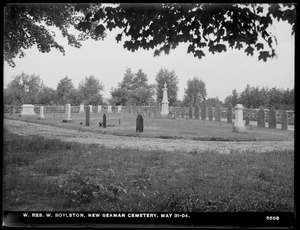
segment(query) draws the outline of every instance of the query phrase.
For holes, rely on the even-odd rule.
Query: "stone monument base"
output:
[[[63,123],[72,123],[74,121],[71,119],[63,119]]]
[[[25,104],[21,106],[22,108],[22,110],[20,116],[36,116],[35,112],[34,111],[34,105],[29,104]]]
[[[233,126],[233,132],[234,132],[238,133],[246,131],[246,127],[244,126]]]

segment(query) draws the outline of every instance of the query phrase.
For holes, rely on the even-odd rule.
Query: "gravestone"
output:
[[[122,109],[122,106],[120,104],[117,108],[118,112],[118,114],[121,113]]]
[[[258,112],[257,123],[258,121],[258,127],[265,127],[265,112],[262,106],[261,106]]]
[[[189,108],[189,118],[192,119],[193,119],[193,109],[191,105]]]
[[[44,106],[40,106],[40,110],[38,119],[45,119],[44,114]]]
[[[34,111],[34,105],[30,104],[25,104],[20,107],[22,107],[21,114],[19,115],[24,116],[34,116],[36,115]]]
[[[97,113],[101,113],[101,107],[102,109],[101,105],[98,105],[97,109]]]
[[[211,121],[213,120],[213,111],[212,107],[209,107],[208,110],[208,114],[210,122]]]
[[[245,124],[248,125],[250,124],[250,120],[249,116],[245,116]]]
[[[281,129],[284,130],[288,130],[288,118],[287,113],[284,109],[282,112],[281,119]]]
[[[136,132],[143,132],[143,118],[141,114],[138,114],[136,121]]]
[[[86,114],[86,126],[90,126],[90,115],[91,109],[90,108],[92,107],[89,106],[85,108],[87,109],[85,110]]]
[[[103,114],[103,128],[106,128],[106,114]]]
[[[108,105],[108,113],[112,113],[112,106],[110,105]]]
[[[10,115],[11,117],[14,113],[14,107],[12,105],[9,110]]]
[[[84,104],[80,104],[79,113],[83,113],[84,111]]]
[[[221,108],[219,104],[217,104],[215,110],[215,121],[220,122],[221,122]]]
[[[169,105],[167,93],[167,86],[166,82],[165,82],[163,90],[163,96],[161,104],[161,116],[163,117],[167,117],[169,114]]]
[[[93,111],[92,110],[92,105],[89,105],[90,115]]]
[[[203,100],[201,104],[201,120],[206,120],[206,104],[204,100]]]
[[[66,104],[65,107],[65,112],[64,116],[63,123],[68,123],[72,122],[71,115],[71,106],[70,104]]]
[[[196,104],[195,109],[195,119],[200,119],[200,109],[198,104]],[[202,112],[202,111],[201,110],[201,112]]]
[[[271,128],[276,129],[277,123],[276,115],[276,111],[274,107],[272,107],[269,112],[269,128]]]
[[[243,105],[239,104],[238,103],[235,107],[235,121],[233,125],[233,131],[238,133],[242,132],[246,130],[243,120],[243,109],[244,109]]]
[[[233,107],[232,109],[232,105],[230,102],[227,107],[227,123],[232,123],[232,115],[233,117],[232,111]]]

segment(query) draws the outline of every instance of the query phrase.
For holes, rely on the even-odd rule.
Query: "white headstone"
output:
[[[235,121],[233,125],[233,131],[238,133],[241,132],[245,131],[246,129],[246,128],[243,121],[243,107],[244,109],[243,105],[239,104],[238,103],[235,107]]]
[[[71,115],[71,106],[70,104],[66,104],[65,107],[65,112],[63,121],[64,123],[71,122],[72,122]]]
[[[110,105],[108,105],[108,113],[112,113],[112,106]]]
[[[163,98],[161,104],[162,102],[161,112],[161,116],[164,117],[168,116],[169,112],[169,104],[167,94],[167,85],[165,82],[163,90]]]
[[[40,106],[40,110],[38,119],[44,119],[45,118],[44,115],[44,106]]]
[[[84,111],[84,104],[80,104],[80,106],[79,113],[83,113]]]
[[[92,105],[89,105],[90,111],[91,114],[92,112]]]
[[[118,108],[118,113],[121,113],[122,107],[120,104],[117,108]]]
[[[34,105],[30,104],[25,104],[21,106],[22,108],[21,112],[21,116],[36,116],[35,112],[34,111]]]
[[[97,113],[100,113],[101,111],[101,105],[98,105],[98,108]]]

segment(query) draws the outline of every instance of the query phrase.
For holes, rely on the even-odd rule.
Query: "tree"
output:
[[[156,84],[157,102],[161,103],[163,96],[163,90],[165,82],[167,85],[167,91],[169,104],[170,106],[174,106],[177,101],[178,85],[178,78],[176,75],[174,70],[171,71],[171,72],[166,69],[161,68],[157,74],[155,80],[156,80]]]
[[[87,16],[78,24],[77,29],[81,31],[92,30],[96,32],[99,36],[103,36],[106,29],[112,30],[116,27],[122,30],[115,38],[119,42],[125,37],[123,47],[131,51],[134,51],[140,48],[147,49],[152,49],[157,46],[161,46],[155,50],[154,55],[158,55],[163,51],[167,54],[181,43],[189,42],[188,52],[199,58],[205,57],[204,48],[208,48],[208,52],[214,53],[227,51],[229,47],[233,49],[243,49],[247,55],[258,55],[259,60],[263,59],[265,61],[269,58],[275,56],[274,44],[277,42],[275,37],[268,31],[268,27],[276,20],[283,20],[292,25],[292,34],[295,30],[295,22],[296,12],[293,4],[217,4],[204,3],[184,4],[171,3],[169,4],[128,4],[123,3],[117,4],[113,7],[104,5],[100,5],[91,9],[85,6],[77,5],[77,9]],[[92,27],[96,22],[99,23],[96,27]]]
[[[275,48],[276,38],[267,29],[277,20],[283,20],[292,25],[292,35],[295,30],[295,19],[296,11],[293,4],[212,4],[205,3],[187,4],[179,4],[175,3],[169,4],[162,3],[156,4],[129,4],[121,3],[113,7],[106,4],[10,4],[5,7],[4,54],[5,61],[13,67],[16,56],[22,57],[25,55],[24,50],[36,45],[41,52],[48,52],[54,47],[64,53],[64,48],[55,41],[55,35],[45,26],[54,26],[60,29],[62,35],[68,39],[68,45],[80,47],[80,41],[89,38],[97,40],[103,39],[106,35],[106,30],[118,28],[122,30],[116,37],[117,42],[124,40],[124,48],[134,51],[140,48],[147,49],[153,49],[160,45],[153,54],[158,55],[162,52],[169,53],[171,49],[175,49],[180,43],[189,42],[188,52],[199,58],[205,57],[204,48],[208,48],[208,53],[223,52],[228,51],[228,46],[233,49],[242,49],[249,55],[258,55],[258,59],[266,61],[267,59],[275,56]],[[82,33],[77,38],[67,30],[72,26]]]
[[[60,81],[57,86],[57,90],[56,88],[57,94],[57,102],[60,104],[65,105],[68,101],[69,103],[69,95],[72,89],[73,91],[74,87],[74,86],[72,82],[72,79],[67,76],[60,80]]]
[[[97,78],[92,75],[88,76],[90,77],[85,77],[85,79],[80,82],[78,89],[82,99],[86,105],[97,105],[102,104],[103,96],[102,98],[101,91],[105,90],[104,89],[104,87],[101,82]]]
[[[118,83],[118,87],[116,88],[112,88],[111,91],[111,97],[112,95],[111,103],[115,103],[117,105],[142,105],[148,103],[152,101],[152,97],[154,93],[154,85],[149,85],[148,82],[148,78],[146,74],[141,70],[143,69],[139,69],[137,73],[132,73],[131,69],[127,68],[124,75],[123,79],[121,83]]]
[[[56,102],[57,97],[56,90],[50,87],[44,86],[41,90],[39,94],[39,98],[38,103],[41,104],[50,105],[54,105]]]
[[[43,87],[43,83],[41,79],[38,75],[28,75],[23,72],[21,74],[14,77],[13,80],[9,83],[7,87],[7,91],[13,101],[13,103],[18,104],[34,104],[38,103],[39,95],[39,94]]]
[[[190,78],[187,82],[187,89],[185,89],[184,102],[185,105],[195,107],[195,105],[200,103],[202,99],[205,100],[207,95],[206,89],[205,87],[205,83],[197,77],[194,77],[191,81]]]
[[[222,106],[222,102],[220,101],[218,97],[214,98],[207,98],[205,102],[206,102],[206,106],[209,107],[216,107],[217,103],[218,104],[221,106]]]
[[[65,52],[64,47],[55,40],[55,33],[48,28],[52,26],[59,28],[63,36],[67,38],[69,45],[79,48],[81,45],[78,39],[72,34],[68,32],[68,29],[77,25],[78,15],[77,17],[74,11],[74,5],[70,4],[8,4],[5,8],[5,19],[4,42],[4,58],[10,66],[14,67],[15,65],[14,60],[17,56],[24,57],[25,55],[25,50],[30,48],[35,45],[36,45],[39,51],[44,53],[49,52],[54,47],[64,54]]]
[[[234,108],[237,103],[238,105],[238,98],[239,96],[236,90],[234,89],[232,92],[232,94],[226,97],[224,101],[224,102],[227,106],[230,102]]]

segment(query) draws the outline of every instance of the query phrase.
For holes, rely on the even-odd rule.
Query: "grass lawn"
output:
[[[294,141],[294,131],[284,131],[279,129],[261,128],[253,126],[246,126],[247,130],[243,133],[234,133],[231,124],[225,122],[205,121],[191,119],[187,120],[183,118],[172,119],[166,118],[157,118],[146,116],[144,116],[144,133],[136,133],[136,115],[118,114],[107,114],[107,128],[99,127],[99,122],[102,121],[103,113],[91,113],[90,126],[86,126],[85,119],[85,113],[77,114],[71,114],[73,121],[72,123],[63,123],[63,114],[45,114],[45,119],[41,120],[38,120],[38,116],[34,117],[19,117],[18,115],[10,116],[5,114],[5,118],[22,120],[24,121],[45,124],[69,129],[84,130],[99,133],[109,133],[117,135],[146,137],[163,138],[178,138],[198,140],[243,141],[253,141],[257,140],[276,141]]]
[[[260,153],[250,152],[243,153],[219,154],[212,151],[199,152],[195,151],[187,153],[179,152],[141,151],[125,149],[110,149],[93,145],[87,145],[63,142],[59,140],[51,140],[36,136],[19,136],[4,130],[4,174],[3,178],[4,186],[4,210],[11,211],[105,211],[109,212],[120,211],[154,212],[175,211],[200,212],[249,212],[290,212],[294,210],[294,151],[280,151]],[[164,123],[158,119],[154,122],[145,118],[145,134],[147,129],[152,135],[190,135],[187,133],[200,132],[208,123],[202,125],[201,121],[168,120],[164,122],[177,122],[175,126],[182,125],[178,133],[172,134],[171,129],[164,131]],[[226,124],[220,126],[214,125],[220,129],[219,137],[228,138],[225,130]],[[74,114],[74,122],[70,124],[58,123],[63,126],[72,126],[82,128]],[[162,125],[161,132],[151,131],[146,127],[152,127],[151,121],[157,126]],[[128,127],[136,121],[123,118],[121,125]],[[250,137],[270,138],[262,131],[256,135],[249,133]],[[187,129],[183,128],[187,122],[197,124],[202,128],[194,127]],[[272,136],[280,137],[281,131],[272,130]],[[54,118],[50,119],[46,113],[46,119],[40,122],[51,122]],[[92,122],[100,120],[93,115]],[[102,127],[86,127],[95,130]],[[127,131],[134,133],[136,129],[131,127],[132,131]],[[233,139],[235,134],[231,133]]]

